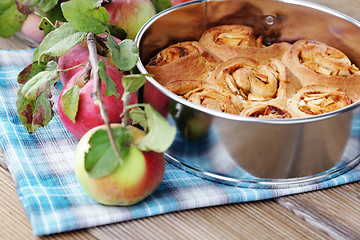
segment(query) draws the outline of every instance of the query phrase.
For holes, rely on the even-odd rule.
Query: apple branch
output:
[[[110,122],[108,118],[107,110],[103,102],[101,90],[101,80],[99,76],[98,57],[97,58],[96,42],[95,37],[93,33],[88,33],[87,38],[87,44],[89,51],[89,61],[92,68],[93,77],[94,81],[94,86],[93,91],[91,94],[95,104],[99,105],[101,115],[103,119],[106,126],[109,137],[110,143],[113,149],[116,156],[119,160],[121,165],[123,164],[123,160],[121,158],[117,148],[115,142],[110,124]]]
[[[128,107],[130,103],[130,96],[129,92],[124,92],[123,95],[122,99],[123,103],[123,107],[122,120],[124,126],[128,126],[130,123],[130,113]]]
[[[84,76],[85,82],[89,81],[91,77],[91,71],[92,67],[90,62],[89,60],[85,67],[84,72]]]

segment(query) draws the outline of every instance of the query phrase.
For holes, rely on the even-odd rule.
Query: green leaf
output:
[[[151,0],[151,1],[153,4],[155,8],[158,13],[172,6],[172,2],[171,4],[170,0]]]
[[[7,38],[8,38],[14,35],[21,27],[23,23],[26,18],[26,15],[18,11],[17,7],[14,1],[13,0],[11,4],[7,1],[0,3],[0,37]]]
[[[40,72],[45,71],[47,64],[42,62],[41,63],[37,62],[33,62],[33,63],[24,68],[19,74],[17,80],[19,84],[24,84],[29,80]]]
[[[35,100],[44,92],[49,93],[51,89],[51,88],[59,79],[59,74],[56,63],[53,61],[48,63],[44,71],[39,72],[34,76],[28,80],[26,82],[23,86],[21,92],[22,95],[27,98],[31,100]]]
[[[62,11],[65,18],[73,27],[79,31],[86,32],[91,32],[95,34],[99,34],[105,32],[108,23],[110,19],[109,15],[106,9],[103,7],[96,6],[96,5],[93,1],[85,0],[73,0],[71,1],[65,2],[61,4]]]
[[[120,161],[116,156],[110,143],[110,142],[107,130],[99,129],[92,135],[89,141],[90,147],[89,151],[85,155],[85,169],[90,176],[94,178],[100,178],[108,175],[112,173],[118,166]],[[112,129],[113,133],[115,142],[120,155],[122,159],[128,154],[132,137],[130,130],[124,127],[117,127]]]
[[[138,124],[143,127],[144,131],[147,132],[148,130],[148,125],[145,113],[141,108],[137,107],[133,108],[131,108],[129,112],[130,112],[130,117],[132,120],[133,125]]]
[[[66,53],[73,47],[77,44],[84,40],[84,39],[88,33],[76,31],[69,23],[65,23],[55,30],[49,33],[43,40],[40,44],[37,51],[38,61],[41,61],[41,58],[45,55],[56,57],[62,56]]]
[[[121,57],[120,52],[120,47],[113,37],[110,35],[106,44],[106,46],[110,49],[111,55],[112,60],[118,67],[121,66],[120,57]]]
[[[66,22],[66,21],[63,15],[59,4],[49,10],[48,9],[45,5],[44,8],[42,8],[40,7],[36,9],[35,13],[43,18],[39,25],[39,27],[44,33],[46,35],[56,29],[52,26],[56,24],[56,21],[62,22]],[[56,1],[58,0],[53,0]],[[51,22],[52,24],[49,23]]]
[[[12,0],[4,0],[0,1],[0,15],[8,9],[13,5],[15,5],[15,2]]]
[[[16,2],[18,10],[24,14],[30,14],[34,12],[36,6],[39,4],[40,0],[17,0],[13,2]]]
[[[127,92],[131,93],[136,91],[142,87],[145,84],[146,80],[145,76],[152,76],[148,74],[130,74],[132,75],[127,75],[123,76],[122,80],[123,88],[124,86],[124,91]]]
[[[124,71],[128,71],[135,67],[136,64],[138,60],[138,49],[134,42],[129,39],[122,40],[118,45],[114,39],[109,38],[107,45],[111,50],[112,55],[112,59],[113,61],[119,69]]]
[[[148,104],[145,104],[145,113],[148,124],[148,128],[149,130],[147,134],[140,142],[138,146],[140,150],[147,151],[163,152],[167,150],[171,145],[175,137],[176,131],[175,127],[170,125],[167,120]]]
[[[43,18],[42,18],[38,26],[38,28],[44,31],[46,30],[47,32],[48,33],[56,29],[52,26],[52,24],[47,20],[49,19]]]
[[[41,0],[38,5],[37,11],[38,10],[40,9],[42,12],[48,12],[52,10],[53,8],[57,6],[58,2],[58,0]]]
[[[99,69],[99,75],[102,81],[105,83],[106,87],[105,92],[105,96],[109,96],[113,95],[117,98],[121,97],[120,96],[116,89],[117,85],[115,83],[111,78],[106,72],[106,68],[105,63],[101,60],[100,59],[98,63]]]
[[[79,87],[75,84],[65,92],[62,96],[62,108],[64,112],[70,120],[74,123],[75,123],[75,119],[78,111],[79,99]]]
[[[110,32],[111,35],[116,37],[121,40],[122,40],[126,39],[127,35],[126,31],[122,28],[116,25],[112,24],[108,24],[108,28]]]
[[[44,127],[49,123],[53,116],[53,112],[52,107],[53,103],[51,101],[51,93],[47,95],[44,91],[36,100],[31,100],[24,97],[21,93],[21,88],[20,86],[17,96],[16,106],[17,105],[19,119],[26,128],[29,133],[33,133],[40,127]]]

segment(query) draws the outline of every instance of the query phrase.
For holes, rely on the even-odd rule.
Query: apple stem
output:
[[[119,160],[121,166],[123,163],[123,161],[120,156],[117,146],[116,146],[112,131],[108,117],[107,110],[103,102],[101,91],[101,80],[99,76],[98,57],[97,58],[96,42],[95,37],[93,33],[88,33],[87,38],[87,43],[89,51],[89,58],[90,66],[92,69],[94,84],[93,92],[91,94],[95,104],[99,105],[101,115],[105,123],[111,145],[116,156]]]
[[[130,115],[128,107],[130,103],[130,96],[129,92],[124,92],[122,97],[123,105],[123,115],[122,122],[124,126],[126,126],[130,125]]]

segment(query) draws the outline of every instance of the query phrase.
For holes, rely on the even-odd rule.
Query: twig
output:
[[[117,148],[115,142],[110,124],[107,113],[107,110],[103,102],[101,91],[101,81],[99,76],[98,57],[97,58],[96,43],[95,38],[93,33],[88,33],[87,38],[87,43],[89,51],[89,61],[91,65],[92,69],[94,84],[93,92],[91,94],[95,104],[99,105],[100,109],[100,112],[106,126],[107,131],[109,136],[110,143],[113,149],[116,156],[119,160],[121,165],[122,163],[123,165],[123,160],[121,158]]]
[[[123,105],[122,122],[124,126],[128,126],[130,123],[130,113],[128,108],[130,101],[130,96],[129,92],[124,92],[122,97]]]
[[[91,76],[91,70],[92,68],[91,63],[89,60],[85,67],[84,72],[84,76],[85,82],[88,82],[90,80]]]

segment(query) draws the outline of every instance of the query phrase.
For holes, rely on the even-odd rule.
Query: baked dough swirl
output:
[[[214,70],[217,65],[221,62],[218,58],[209,53],[205,48],[195,41],[188,41],[171,45],[161,51],[153,58],[150,61],[145,67],[148,72],[154,75],[153,77],[162,85],[169,81],[177,79],[188,80],[194,80],[203,81],[208,75],[210,71]]]
[[[261,36],[258,38],[253,28],[245,25],[223,25],[210,28],[203,33],[199,41],[186,41],[171,45],[158,53],[145,67],[149,73],[153,74],[155,79],[166,88],[172,92],[192,102],[208,108],[228,113],[238,114],[245,116],[267,118],[282,118],[307,117],[329,112],[345,107],[360,99],[360,71],[343,52],[324,43],[312,40],[299,40],[292,44],[286,42],[274,43],[269,46],[263,45]]]
[[[213,86],[217,86],[217,91],[221,91],[225,94],[229,93],[233,95],[233,99],[240,98],[243,102],[244,107],[258,103],[266,103],[286,107],[288,98],[292,97],[302,86],[294,76],[288,71],[283,63],[277,59],[272,59],[266,64],[261,64],[253,59],[240,57],[232,59],[219,64],[217,68],[210,75],[206,82]]]
[[[284,54],[283,61],[290,70],[299,80],[303,86],[315,84],[326,85],[337,87],[344,91],[355,101],[360,99],[360,71],[350,60],[344,53],[337,49],[329,46],[327,44],[311,40],[299,40],[293,44],[290,50]]]
[[[293,112],[300,117],[307,117],[321,114],[326,113],[340,109],[349,105],[352,103],[351,99],[340,89],[336,87],[323,85],[307,85],[298,91],[290,101],[289,104],[289,109]]]
[[[251,27],[242,25],[220,25],[206,30],[202,35],[199,41],[204,47],[224,61],[238,57],[247,57],[252,58],[260,62],[267,62],[271,58],[281,59],[282,55],[289,49],[291,45],[285,42],[279,43],[275,43],[269,46],[262,45],[262,36],[256,38],[254,30]]]
[[[243,99],[256,98],[268,99],[273,98],[276,94],[278,83],[276,76],[277,75],[270,67],[263,65],[252,59],[248,58],[235,58],[222,63],[214,70],[207,81],[209,83],[213,85],[218,85],[220,89],[218,90],[228,91],[237,96],[241,96]]]
[[[250,117],[265,118],[269,118],[276,119],[274,118],[281,119],[288,118],[292,118],[292,115],[289,110],[285,108],[281,108],[277,106],[271,105],[259,104],[257,105],[248,107],[243,110],[240,115]]]
[[[232,99],[231,94],[225,94],[221,92],[215,90],[213,86],[194,80],[175,80],[167,83],[163,86],[172,92],[194,103],[211,109],[216,110],[223,112],[235,114],[240,114],[240,111],[243,109],[242,102],[236,102],[236,99]]]

